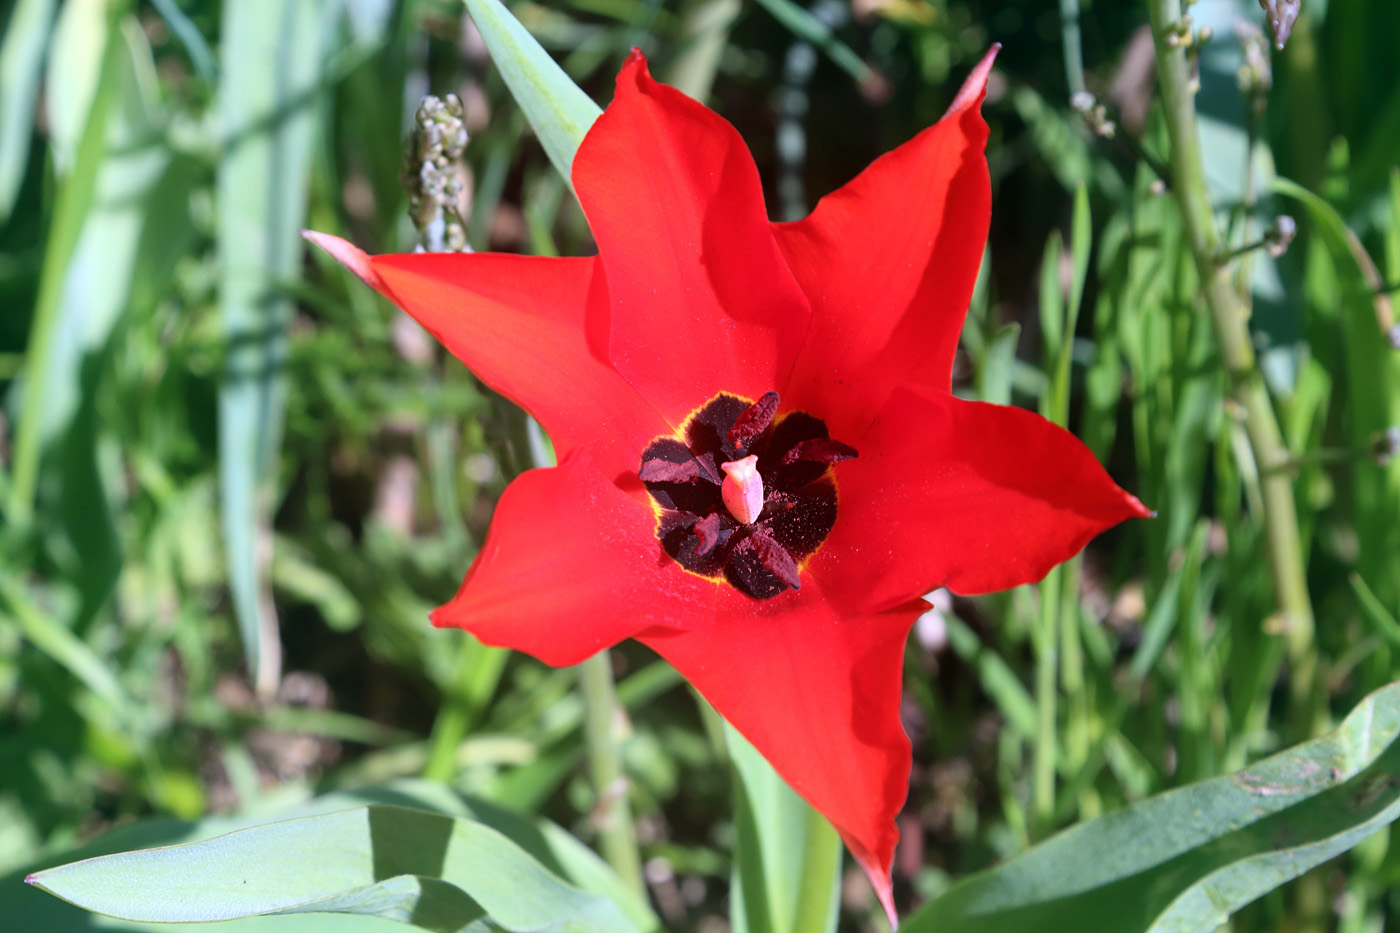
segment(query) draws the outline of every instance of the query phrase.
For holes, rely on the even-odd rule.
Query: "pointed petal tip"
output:
[[[645,55],[639,47],[633,46],[629,52],[623,63],[616,80],[616,91],[619,95],[625,90],[640,90],[643,85],[651,83],[653,79],[650,74],[648,61]]]
[[[383,280],[375,269],[370,256],[349,242],[336,236],[306,229],[301,229],[300,233],[305,240],[322,249],[349,271],[370,287],[387,296],[389,292]]]
[[[1002,46],[999,42],[992,45],[968,76],[958,94],[946,113],[944,119],[973,105],[979,105],[985,94],[988,77]]]
[[[893,842],[887,855],[882,864],[866,846],[842,832],[843,841],[858,865],[862,869],[886,915],[892,930],[898,930],[899,920],[894,901],[891,868],[893,860]]]
[[[882,872],[878,877],[867,868],[867,873],[879,901],[886,915],[892,931],[896,931],[899,927],[899,918],[894,904],[892,880],[888,872]]]
[[[1124,492],[1125,499],[1132,514],[1128,517],[1143,519],[1157,518],[1157,511],[1149,508],[1136,497],[1128,493]]]

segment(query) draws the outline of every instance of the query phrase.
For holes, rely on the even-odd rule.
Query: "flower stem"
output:
[[[1030,831],[1032,840],[1042,840],[1053,830],[1055,819],[1057,754],[1058,748],[1059,636],[1063,566],[1058,566],[1049,573],[1040,585],[1040,611],[1033,637],[1036,661],[1035,697],[1038,714],[1037,731],[1033,755],[1031,796]]]
[[[795,918],[792,927],[792,933],[829,933],[835,913],[834,904],[837,894],[843,857],[842,841],[828,821],[815,809],[807,806],[805,824],[806,833]]]
[[[1060,0],[1061,32],[1067,82],[1071,95],[1084,91],[1086,87],[1084,72],[1080,18],[1080,0]]]
[[[1257,364],[1248,327],[1249,308],[1231,285],[1229,270],[1219,266],[1220,238],[1214,219],[1204,171],[1189,64],[1183,45],[1168,38],[1182,19],[1181,0],[1147,0],[1157,51],[1157,66],[1169,138],[1173,187],[1229,382],[1230,398],[1240,407],[1255,466],[1259,470],[1267,552],[1290,665],[1290,685],[1297,729],[1305,734],[1315,731],[1325,714],[1314,653],[1314,623],[1291,477],[1283,468],[1290,460],[1263,376]]]
[[[595,815],[603,856],[642,904],[647,901],[633,821],[627,793],[627,780],[622,767],[619,742],[619,713],[610,653],[604,649],[579,665],[580,685],[584,707],[584,738],[591,779],[596,793]]]

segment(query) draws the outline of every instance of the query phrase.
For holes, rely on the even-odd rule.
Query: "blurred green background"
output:
[[[132,817],[258,813],[318,794],[424,774],[511,810],[546,816],[591,842],[594,795],[583,774],[577,677],[428,626],[426,612],[455,592],[506,481],[530,461],[521,419],[400,314],[299,239],[301,226],[339,234],[375,253],[416,247],[401,171],[414,112],[425,94],[459,94],[470,141],[455,176],[472,248],[568,255],[592,249],[583,217],[514,105],[462,6],[448,0],[8,0],[0,19],[0,874],[47,860]],[[908,655],[905,714],[916,755],[895,873],[904,909],[1061,827],[1293,745],[1393,676],[1400,627],[1400,470],[1398,354],[1389,342],[1400,272],[1400,7],[1390,0],[1309,0],[1285,52],[1270,50],[1255,0],[1200,0],[1190,12],[1213,36],[1199,51],[1203,145],[1217,215],[1232,247],[1256,243],[1280,212],[1296,217],[1301,234],[1283,257],[1250,252],[1235,267],[1290,454],[1314,609],[1319,712],[1297,708],[1261,542],[1259,475],[1231,404],[1175,208],[1155,172],[1167,155],[1143,6],[1104,0],[679,0],[548,0],[509,7],[600,104],[628,48],[643,47],[658,73],[737,124],[758,160],[774,217],[797,217],[876,156],[937,119],[990,43],[1004,43],[987,101],[994,200],[991,240],[955,375],[959,394],[1036,408],[1064,420],[1159,517],[1112,531],[1044,585],[951,605],[921,622]],[[623,750],[652,896],[669,929],[716,932],[723,926],[734,830],[723,737],[673,671],[636,644],[613,654],[630,723]],[[1360,933],[1400,921],[1400,856],[1383,833],[1312,876],[1330,928]],[[1296,896],[1285,890],[1244,911],[1234,930],[1288,929]],[[842,928],[878,929],[869,888],[851,870]],[[1094,133],[1070,99],[1087,87],[1113,134]],[[1032,791],[1032,761],[1054,748],[1053,797]],[[1059,621],[1057,651],[1035,641],[1047,610]]]

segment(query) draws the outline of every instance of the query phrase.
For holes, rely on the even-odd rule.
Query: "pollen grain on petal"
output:
[[[696,522],[692,529],[698,540],[696,548],[697,554],[704,556],[712,552],[719,542],[723,519],[719,513],[715,512],[708,515]]]

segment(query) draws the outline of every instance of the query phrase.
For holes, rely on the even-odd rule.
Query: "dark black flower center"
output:
[[[830,465],[858,456],[854,449],[830,438],[825,422],[804,412],[791,412],[777,418],[778,394],[771,391],[755,402],[725,393],[713,397],[687,421],[683,440],[668,436],[653,440],[642,453],[639,476],[661,510],[656,532],[663,550],[686,570],[707,577],[720,577],[752,598],[767,599],[800,585],[800,563],[818,549],[835,524],[838,497]],[[723,491],[727,471],[721,465],[741,461],[753,455],[762,485],[762,506],[755,519],[745,524],[725,502]]]

